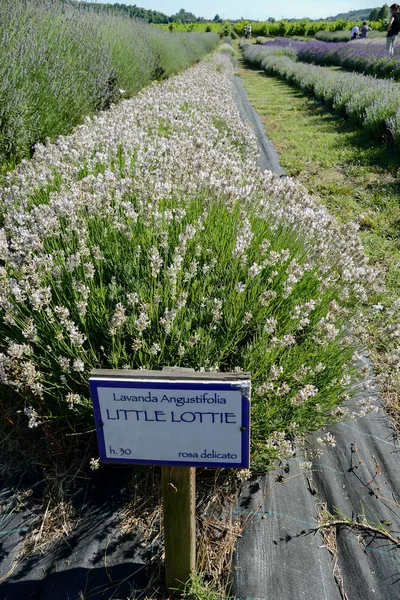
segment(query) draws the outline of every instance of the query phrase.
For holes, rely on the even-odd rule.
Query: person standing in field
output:
[[[391,17],[388,25],[386,43],[387,41],[387,50],[390,56],[394,56],[394,47],[399,33],[400,25],[400,7],[398,4],[394,4],[390,7],[391,13]]]
[[[251,38],[252,31],[252,27],[250,23],[247,28],[248,34],[248,38]]]
[[[372,30],[371,29],[367,24],[368,23],[364,22],[361,28],[360,39],[366,39],[367,37],[368,32]]]
[[[354,40],[358,38],[359,32],[360,31],[358,25],[356,25],[352,28],[351,33],[351,40]]]

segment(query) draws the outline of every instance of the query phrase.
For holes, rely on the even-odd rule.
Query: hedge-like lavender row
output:
[[[400,84],[392,81],[380,80],[373,77],[354,73],[345,73],[329,70],[325,68],[294,61],[287,56],[276,55],[276,48],[272,44],[271,47],[253,46],[244,47],[244,59],[251,64],[259,66],[272,75],[278,76],[301,89],[306,93],[314,96],[343,115],[349,117],[358,125],[375,137],[380,138],[390,136],[396,144],[400,144]],[[281,54],[286,50],[280,49]]]
[[[335,43],[342,42],[346,42],[350,41],[351,37],[351,30],[326,31],[323,30],[316,32],[315,37],[316,40],[320,40],[326,42]]]
[[[308,42],[298,48],[298,59],[303,62],[314,63],[321,66],[336,65],[362,73],[373,75],[382,78],[387,78],[400,79],[400,49],[396,48],[394,57],[389,57],[385,45],[369,44],[364,44],[359,42],[334,44],[315,41],[317,42]]]
[[[243,124],[234,98],[233,69],[227,57],[210,59],[161,85],[157,84],[90,120],[53,144],[39,146],[32,161],[23,161],[16,172],[10,173],[0,197],[5,222],[0,234],[0,304],[0,379],[24,397],[30,426],[65,419],[76,429],[92,420],[87,378],[92,367],[156,369],[176,365],[204,370],[249,370],[253,381],[253,465],[263,467],[270,457],[290,455],[294,437],[342,417],[350,382],[359,377],[353,358],[352,342],[346,338],[347,319],[362,313],[353,308],[374,292],[377,273],[369,266],[355,228],[340,225],[296,183],[258,171],[256,144],[251,129]],[[368,410],[369,402],[366,398],[361,410]],[[322,442],[334,443],[328,434]]]
[[[328,31],[319,31],[315,34],[315,38],[318,40],[331,43],[345,42],[349,42],[351,39],[351,26],[348,30]],[[383,31],[370,31],[368,34],[368,39],[370,40],[376,38],[384,38],[387,34]]]
[[[78,7],[52,0],[32,0],[20,2],[3,0],[0,5],[0,157],[18,160],[30,154],[37,142],[68,132],[87,115],[109,106],[123,95],[129,97],[154,80],[172,74],[198,60],[215,47],[219,39],[216,34],[170,34],[143,23]]]
[[[398,79],[400,75],[400,48],[395,48],[395,54],[393,58],[388,55],[386,50],[385,39],[373,40],[358,40],[351,43],[329,43],[315,40],[306,42],[279,37],[272,41],[264,41],[263,46],[276,54],[285,54],[302,62],[313,63],[323,66],[336,65],[365,74],[370,74],[382,78]]]
[[[279,37],[272,41],[266,41],[260,44],[250,45],[244,40],[239,41],[239,45],[242,50],[246,50],[244,56],[246,60],[251,57],[252,64],[257,65],[259,60],[268,55],[272,55],[277,56],[282,55],[289,56],[293,60],[297,60],[297,55],[300,48],[302,48],[305,43],[294,40],[289,40],[286,38]]]

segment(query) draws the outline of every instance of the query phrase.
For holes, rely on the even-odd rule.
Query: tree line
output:
[[[388,5],[384,4],[381,8],[377,7],[372,10],[369,16],[369,21],[378,21],[382,20],[384,21],[389,19],[390,15],[390,10]]]
[[[141,8],[136,5],[128,5],[120,3],[111,4],[105,2],[101,3],[97,2],[85,2],[77,0],[71,0],[70,3],[83,8],[89,7],[99,12],[104,11],[113,14],[122,14],[131,18],[142,19],[150,23],[157,24],[179,23],[188,24],[193,23],[206,22],[206,19],[197,17],[192,13],[182,9],[172,16],[169,16],[159,11]],[[216,22],[221,19],[216,15]]]

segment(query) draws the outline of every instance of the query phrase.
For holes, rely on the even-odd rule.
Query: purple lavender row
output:
[[[324,66],[331,65],[336,65],[359,72],[377,76],[383,78],[387,78],[400,79],[400,48],[395,49],[395,53],[393,57],[388,56],[385,46],[375,44],[347,43],[343,42],[334,44],[320,41],[307,42],[298,48],[298,60],[304,62],[313,63]]]
[[[393,58],[389,56],[383,43],[385,39],[380,40],[370,44],[363,42],[342,42],[332,43],[315,40],[305,42],[297,41],[286,38],[277,38],[273,41],[268,41],[263,44],[263,47],[290,50],[284,54],[296,54],[299,61],[316,64],[322,66],[341,66],[347,69],[382,78],[400,79],[400,46],[396,48]]]

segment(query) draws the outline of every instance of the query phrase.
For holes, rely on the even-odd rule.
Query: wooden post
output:
[[[164,513],[166,586],[170,595],[180,595],[196,567],[195,494],[195,468],[187,465],[197,464],[207,466],[235,468],[249,468],[250,398],[250,373],[224,373],[196,372],[192,369],[167,368],[160,371],[128,370],[92,370],[90,383],[101,461],[111,463],[142,463],[162,465],[162,482]],[[227,394],[224,403],[229,402],[229,412],[225,413],[225,421],[221,420],[225,437],[220,441],[221,429],[212,428],[213,434],[219,441],[217,456],[233,453],[221,463],[212,453],[203,452],[204,444],[215,444],[206,435],[207,442],[201,440],[201,430],[197,429],[194,436],[192,425],[176,429],[173,411],[154,411],[156,418],[147,418],[147,410],[143,421],[131,419],[129,428],[125,426],[125,420],[119,416],[120,411],[114,402],[122,400],[121,391],[126,388],[132,391],[134,398],[145,392],[150,394],[153,402],[159,402],[160,390],[170,390],[172,394],[192,395],[204,390],[204,398],[215,390]],[[203,423],[202,414],[209,414],[207,405],[197,407],[198,423]],[[173,436],[178,436],[179,444],[168,453],[166,449]],[[143,426],[148,440],[146,448],[142,448],[140,443]],[[192,457],[197,456],[199,451],[204,460],[193,462]],[[186,450],[182,459],[177,447]],[[167,418],[158,420],[157,414],[164,414]],[[205,434],[211,433],[205,425]],[[209,395],[208,402],[213,398]]]
[[[191,573],[195,570],[196,564],[195,491],[195,467],[162,467],[162,477],[165,547],[165,569],[166,585],[170,594],[178,595],[190,578]]]

